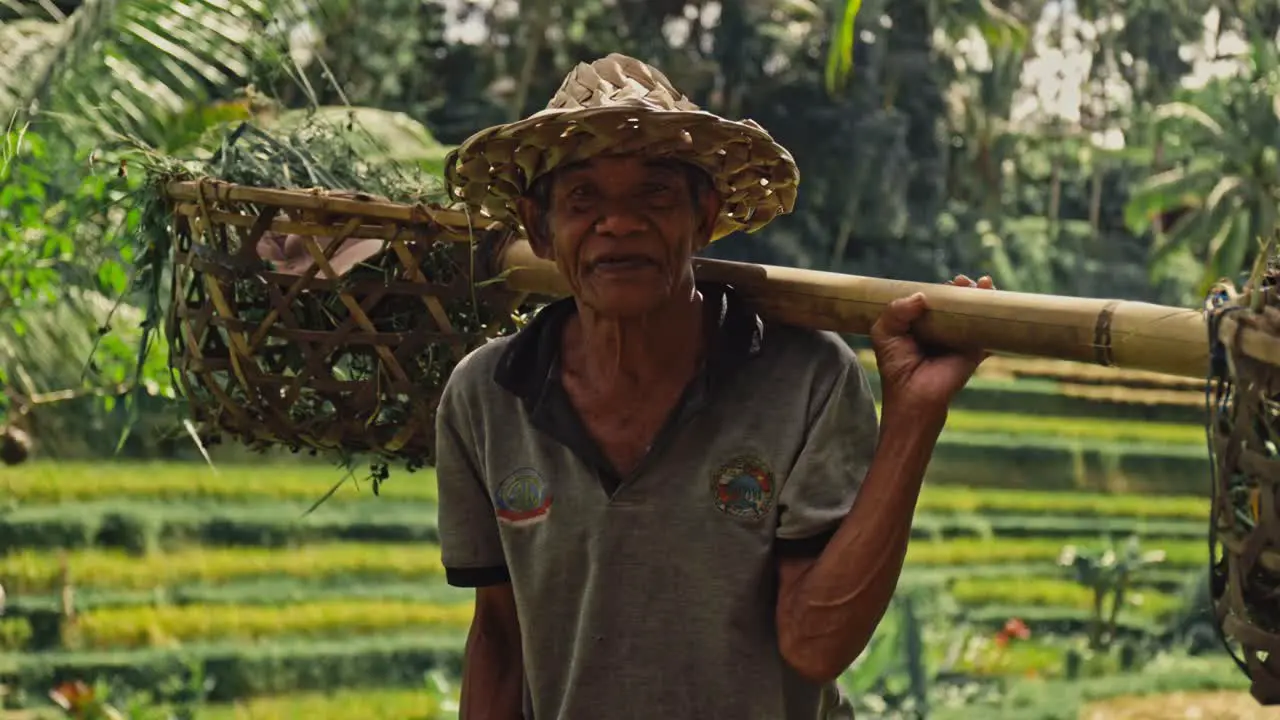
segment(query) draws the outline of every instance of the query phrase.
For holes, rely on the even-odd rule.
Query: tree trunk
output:
[[[526,27],[525,50],[519,78],[508,109],[509,120],[515,121],[522,117],[524,108],[537,67],[538,59],[546,40],[546,31],[549,25],[554,0],[524,0],[522,10],[527,10],[532,4],[532,20]]]

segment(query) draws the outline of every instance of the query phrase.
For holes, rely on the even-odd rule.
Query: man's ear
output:
[[[709,245],[723,206],[722,198],[713,186],[703,189],[701,207],[702,211],[698,220],[697,246],[693,249],[695,253],[704,249]]]
[[[554,250],[549,238],[544,231],[546,226],[544,213],[532,199],[523,196],[516,199],[516,210],[532,249],[537,257],[546,260],[554,260]]]

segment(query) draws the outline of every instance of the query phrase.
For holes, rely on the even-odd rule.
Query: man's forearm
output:
[[[781,607],[780,628],[789,635],[787,644],[793,651],[793,663],[808,669],[806,674],[823,676],[835,674],[850,664],[865,648],[889,605],[903,567],[915,508],[926,469],[945,420],[945,414],[934,417],[885,416],[881,427],[879,443],[865,479],[852,508],[822,553],[797,581]]]
[[[466,644],[460,703],[460,720],[521,720],[523,716],[523,666],[519,636],[511,637],[509,633],[487,627],[482,623],[473,622]]]

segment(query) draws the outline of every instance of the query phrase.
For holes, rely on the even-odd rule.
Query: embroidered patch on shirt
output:
[[[526,467],[515,471],[500,483],[494,498],[494,505],[497,516],[501,522],[511,525],[526,525],[546,520],[552,504],[552,496],[546,482],[536,470]]]
[[[744,455],[735,458],[723,465],[713,477],[712,482],[713,497],[717,508],[723,512],[736,517],[753,520],[762,518],[771,508],[776,493],[771,471],[765,463],[754,456]]]

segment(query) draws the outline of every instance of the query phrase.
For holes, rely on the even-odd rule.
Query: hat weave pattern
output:
[[[681,160],[707,171],[723,201],[722,215],[712,233],[713,240],[739,230],[754,232],[794,207],[800,175],[791,154],[752,120],[732,121],[702,110],[676,89],[663,73],[633,58],[615,53],[589,64],[582,63],[569,73],[545,109],[517,122],[486,129],[472,136],[449,154],[444,167],[450,196],[511,227],[520,226],[514,203],[540,177],[557,168],[596,157],[630,155]]]

